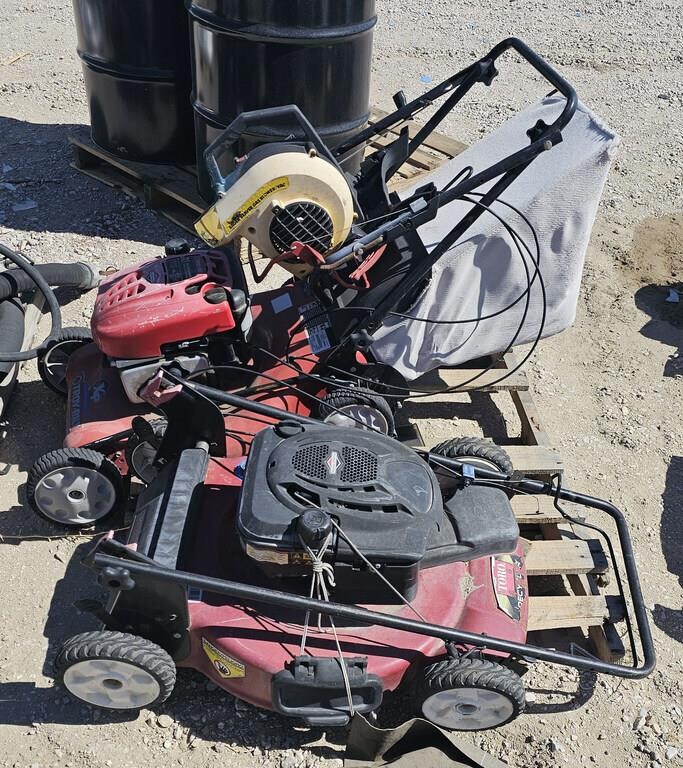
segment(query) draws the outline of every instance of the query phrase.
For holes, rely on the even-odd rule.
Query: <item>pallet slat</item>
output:
[[[565,518],[555,509],[553,499],[543,496],[525,496],[519,495],[511,499],[511,505],[517,521],[519,525],[543,525],[564,522]]]
[[[528,379],[523,371],[518,371],[499,381],[505,374],[505,369],[495,368],[486,371],[482,370],[465,368],[441,368],[423,375],[412,383],[415,389],[428,391],[433,390],[435,394],[447,389],[458,389],[462,391],[469,391],[474,390],[488,392],[528,390]]]
[[[425,146],[438,151],[443,154],[445,158],[452,159],[467,149],[467,145],[457,140],[443,134],[436,132],[432,132],[428,137],[424,143]],[[369,121],[371,125],[387,116],[389,113],[378,108],[373,108]],[[412,139],[422,126],[412,121],[408,123],[409,135]],[[400,128],[396,128],[390,131],[396,135],[400,132]]]
[[[575,595],[532,596],[529,600],[529,608],[528,631],[536,631],[574,627],[581,627],[602,626],[606,621],[623,619],[623,601],[618,601],[621,605],[620,611],[617,601],[604,595],[575,596]]]
[[[533,541],[525,558],[528,576],[579,574],[590,574],[605,573],[608,569],[608,563],[599,541],[578,539],[553,541],[543,540]]]
[[[564,467],[559,452],[554,449],[543,446],[515,445],[505,445],[504,448],[509,455],[516,473],[526,475],[538,475],[547,476],[558,473],[563,473]]]

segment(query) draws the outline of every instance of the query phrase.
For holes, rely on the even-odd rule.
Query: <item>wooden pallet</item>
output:
[[[513,499],[513,507],[526,542],[526,561],[529,578],[529,626],[532,633],[531,641],[558,647],[583,639],[587,648],[604,660],[617,660],[625,654],[614,624],[623,618],[624,606],[619,598],[606,594],[602,585],[610,568],[601,543],[594,539],[584,540],[569,526],[548,497],[523,496]],[[140,200],[194,235],[194,222],[208,206],[197,193],[195,168],[129,162],[113,156],[95,146],[84,131],[69,137],[74,153],[73,166],[83,173]],[[506,447],[517,473],[546,480],[564,470],[558,450],[553,448],[532,398],[525,373],[518,370],[499,382],[502,375],[516,367],[517,359],[510,352],[496,363],[496,367],[484,372],[473,368],[443,368],[419,380],[415,385],[419,389],[431,389],[438,400],[440,391],[456,388],[462,392],[476,391],[485,393],[506,392],[511,398],[521,426],[519,439]],[[398,172],[394,189],[417,182],[421,177],[459,154],[466,146],[442,134],[432,133],[424,144]],[[419,430],[413,425],[406,423],[399,426],[401,440],[413,444],[422,444]],[[388,144],[399,133],[401,126],[376,138],[369,150]],[[381,119],[385,113],[373,109],[371,123]],[[410,121],[409,132],[413,137],[420,126]],[[475,382],[467,381],[481,372]]]
[[[88,131],[84,128],[70,135],[68,139],[73,151],[72,167],[96,180],[144,202],[147,207],[156,211],[195,236],[194,223],[208,206],[197,191],[196,167],[143,163],[126,160],[100,149],[91,140]],[[392,188],[397,189],[418,179],[420,175],[436,168],[462,151],[465,145],[448,137],[433,132],[424,144],[398,172]],[[380,135],[368,147],[367,152],[386,145],[395,139],[398,134],[398,128]],[[374,109],[369,122],[374,123],[387,113]],[[413,136],[419,128],[412,122],[408,127]]]
[[[614,626],[624,618],[624,604],[621,598],[607,593],[601,585],[608,580],[609,564],[601,542],[594,538],[581,538],[580,529],[573,529],[554,505],[553,499],[547,496],[516,496],[511,501],[525,544],[525,559],[529,584],[529,619],[530,641],[549,646],[566,648],[569,642],[577,642],[604,660],[617,661],[624,656],[624,647]],[[523,370],[513,372],[519,362],[513,353],[507,353],[489,370],[465,367],[440,369],[415,381],[414,388],[434,392],[433,400],[448,400],[442,391],[455,389],[460,392],[504,393],[510,396],[520,422],[520,435],[514,442],[502,445],[510,456],[517,474],[547,480],[564,472],[560,453],[552,446],[530,392],[527,377]],[[412,424],[411,445],[423,445],[419,427]],[[403,434],[407,435],[409,430],[404,423]],[[501,380],[508,370],[513,373]],[[490,400],[490,407],[495,408],[494,400]]]

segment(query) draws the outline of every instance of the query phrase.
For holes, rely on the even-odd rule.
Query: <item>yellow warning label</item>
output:
[[[237,228],[242,221],[251,214],[270,196],[289,187],[289,181],[288,177],[279,177],[262,186],[252,195],[235,211],[231,217],[223,222],[223,230],[226,236],[231,234],[232,231]]]
[[[246,675],[245,665],[224,653],[202,637],[202,648],[218,673],[223,678],[244,678]]]
[[[223,238],[222,231],[215,206],[207,211],[195,224],[195,229],[201,239],[211,246],[217,246]]]

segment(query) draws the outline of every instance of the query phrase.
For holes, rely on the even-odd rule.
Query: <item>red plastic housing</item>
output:
[[[91,322],[92,336],[102,353],[112,358],[137,359],[162,357],[162,345],[188,341],[231,330],[236,326],[229,302],[210,303],[205,295],[216,286],[233,288],[233,275],[228,257],[222,251],[194,251],[188,254],[169,256],[142,263],[117,273],[100,285]]]

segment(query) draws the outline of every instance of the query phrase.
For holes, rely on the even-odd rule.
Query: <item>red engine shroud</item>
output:
[[[222,251],[197,250],[187,254],[164,257],[133,266],[120,272],[100,285],[91,322],[92,336],[102,353],[113,358],[136,359],[162,357],[162,346],[191,340],[232,330],[236,327],[231,306],[226,300],[214,304],[207,299],[207,294],[218,286],[229,289],[233,287],[233,275],[228,256]]]

